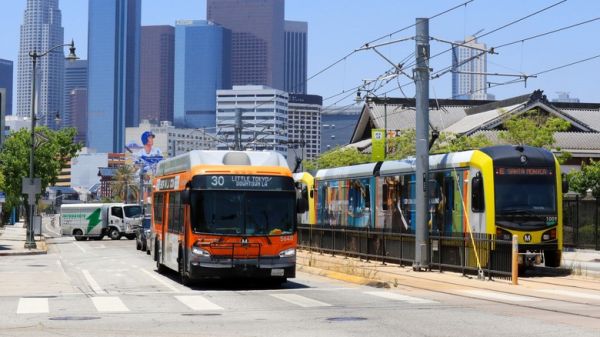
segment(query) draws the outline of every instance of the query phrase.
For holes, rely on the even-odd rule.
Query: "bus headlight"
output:
[[[289,248],[291,249],[287,249],[280,252],[279,255],[280,258],[285,258],[294,257],[296,254],[296,249],[294,248]]]
[[[210,257],[210,252],[206,250],[196,246],[193,246],[192,249],[192,254],[203,257]]]

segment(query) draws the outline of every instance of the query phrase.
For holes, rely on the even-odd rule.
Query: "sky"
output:
[[[354,51],[366,43],[382,37],[377,44],[413,37],[416,31],[412,26],[418,17],[432,17],[469,0],[285,0],[285,20],[308,21],[308,77],[308,93],[324,96],[324,106],[349,106],[356,94],[356,88],[366,80],[376,79],[390,69],[391,64],[372,50]],[[475,0],[449,12],[430,19],[429,26],[430,36],[440,40],[451,41],[463,40],[467,35],[490,33],[478,40],[490,48],[600,17],[600,1],[578,0],[528,0]],[[600,55],[600,19],[580,26],[497,49],[498,54],[488,56],[488,72],[512,75],[534,74],[584,59]],[[524,82],[493,87],[488,90],[499,100],[529,93],[540,88],[551,99],[557,97],[557,92],[566,92],[584,102],[600,102],[600,56],[589,61],[542,74]],[[142,0],[142,25],[173,24],[178,19],[206,19],[206,0]],[[26,0],[0,0],[0,57],[15,61],[15,85],[20,31]],[[87,53],[87,0],[59,0],[65,41],[75,40],[78,56],[84,60]],[[376,49],[395,64],[404,61],[406,75],[412,75],[412,64],[415,41],[409,40],[380,47]],[[375,95],[386,95],[390,97],[414,97],[414,83],[408,76],[402,75],[376,91],[373,85],[367,88]],[[430,98],[451,98],[451,73],[446,74],[430,82]],[[451,54],[447,52],[431,59],[429,65],[434,73],[451,65]],[[435,55],[448,49],[450,44],[431,40],[431,55]],[[501,83],[518,78],[507,76],[488,76],[488,82]],[[494,32],[498,28],[527,16],[554,4],[558,5]],[[322,71],[339,60],[333,67]],[[406,27],[410,28],[391,34]]]

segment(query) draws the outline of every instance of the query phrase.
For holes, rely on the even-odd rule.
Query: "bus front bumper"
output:
[[[271,257],[249,258],[246,259],[236,258],[194,257],[190,259],[189,270],[189,275],[191,279],[221,278],[235,278],[239,277],[258,278],[294,278],[296,261],[295,257],[279,258],[281,257]]]

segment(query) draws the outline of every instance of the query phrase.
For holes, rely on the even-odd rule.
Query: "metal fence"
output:
[[[564,245],[567,247],[600,250],[600,235],[599,231],[600,199],[596,199],[590,196],[582,198],[578,195],[564,199],[563,206],[563,219],[564,227],[563,231]]]
[[[369,261],[391,262],[403,265],[412,265],[415,258],[415,234],[393,233],[387,230],[364,228],[354,228],[325,225],[300,225],[298,228],[299,246],[305,249],[335,255],[355,257]],[[495,235],[477,234],[473,237],[459,233],[449,236],[442,236],[431,233],[429,237],[430,244],[429,265],[430,269],[460,271],[464,274],[472,274],[482,270],[486,276],[510,276],[511,270],[511,241],[501,241],[495,239]]]

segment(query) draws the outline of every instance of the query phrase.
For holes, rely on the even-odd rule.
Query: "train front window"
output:
[[[495,177],[495,201],[496,213],[500,215],[552,215],[556,214],[556,184],[554,174],[540,175],[519,175],[515,174],[507,175],[497,175]]]
[[[191,195],[191,224],[194,232],[215,234],[232,235],[271,235],[292,234],[294,230],[295,218],[296,214],[294,210],[295,200],[295,194],[287,192],[273,192],[267,191],[259,192],[224,191],[194,191]]]

